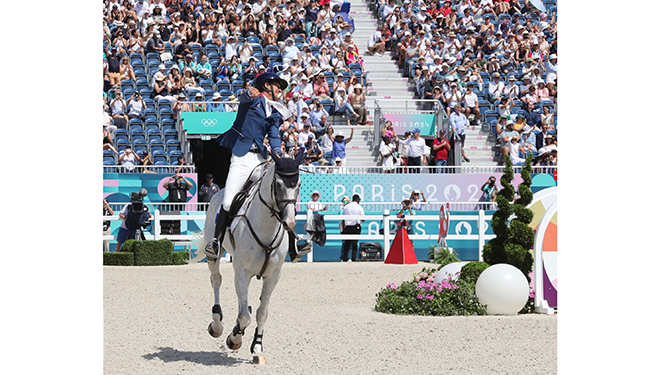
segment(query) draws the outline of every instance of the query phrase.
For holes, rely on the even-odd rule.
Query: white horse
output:
[[[265,162],[256,167],[250,180],[255,181],[248,189],[244,202],[238,211],[234,212],[234,203],[230,212],[232,221],[221,245],[232,257],[232,265],[235,273],[234,280],[235,288],[238,299],[239,311],[235,326],[225,342],[230,350],[238,350],[241,346],[245,328],[250,324],[252,311],[248,303],[248,289],[250,282],[254,276],[263,280],[260,302],[256,315],[257,325],[250,350],[254,354],[260,354],[264,351],[262,342],[264,326],[268,316],[268,308],[270,297],[280,278],[282,264],[284,263],[292,239],[288,230],[295,228],[295,204],[299,195],[300,184],[298,169],[304,153],[300,152],[297,159],[273,157],[272,161]],[[208,331],[215,339],[223,333],[222,314],[219,295],[222,277],[219,271],[220,258],[208,261],[208,266],[211,272],[211,282],[214,293],[214,305],[212,309],[212,321],[208,327]],[[203,243],[207,243],[214,237],[215,219],[222,203],[224,189],[214,195],[210,203],[205,222]]]

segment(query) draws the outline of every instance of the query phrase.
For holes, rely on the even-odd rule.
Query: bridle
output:
[[[298,199],[278,199],[275,193],[274,184],[271,184],[270,191],[270,199],[276,203],[276,208],[265,201],[261,193],[261,186],[268,164],[268,160],[260,164],[266,164],[261,177],[252,185],[257,189],[257,194],[262,204],[270,211],[271,217],[275,217],[279,224],[275,235],[273,239],[269,244],[265,244],[260,240],[249,219],[245,214],[235,215],[232,218],[240,218],[244,219],[252,236],[261,248],[267,253],[261,270],[256,279],[261,279],[267,265],[269,259],[273,251],[280,246],[288,230],[285,223],[282,218],[282,213],[287,205],[296,203]],[[294,172],[280,172],[275,170],[275,174],[282,176],[294,176],[299,174],[298,171]],[[235,248],[235,241],[232,230],[229,231],[232,246]],[[247,206],[244,212],[247,212],[249,205],[255,200],[250,198],[247,202]],[[285,203],[281,210],[279,208],[282,203]],[[247,181],[250,181],[253,171]]]

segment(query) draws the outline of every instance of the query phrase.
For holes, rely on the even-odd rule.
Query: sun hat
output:
[[[318,190],[314,190],[310,195],[310,197],[313,197],[316,193],[319,197],[319,199],[320,199],[322,195],[321,194]]]

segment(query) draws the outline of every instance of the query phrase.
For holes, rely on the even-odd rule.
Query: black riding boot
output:
[[[229,224],[229,212],[221,208],[217,219],[215,228],[214,237],[206,246],[204,250],[206,255],[209,260],[214,260],[220,257],[220,248],[225,236],[226,230]]]
[[[288,231],[289,235],[289,256],[292,262],[297,262],[301,260],[302,256],[307,254],[311,252],[312,245],[310,241],[306,239],[298,239],[296,233],[292,231]]]

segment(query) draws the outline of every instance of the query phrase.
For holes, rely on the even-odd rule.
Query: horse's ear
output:
[[[301,165],[303,162],[304,157],[305,153],[303,150],[304,149],[301,149],[296,156],[295,161],[298,165]]]

